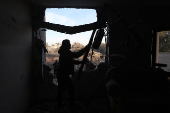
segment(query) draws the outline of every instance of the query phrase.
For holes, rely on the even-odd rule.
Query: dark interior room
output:
[[[0,73],[1,77],[0,82],[0,87],[1,91],[0,96],[0,112],[3,113],[170,113],[170,66],[169,54],[170,50],[170,15],[170,1],[166,0],[159,1],[149,0],[137,0],[76,0],[1,0],[0,5],[1,12],[0,21],[1,28],[0,32],[2,37],[0,43]],[[46,54],[48,51],[46,41],[46,30],[51,30],[66,34],[72,35],[83,32],[92,31],[91,36],[88,38],[89,42],[83,49],[76,53],[69,50],[71,45],[69,41],[63,39],[59,52],[59,64],[54,65],[54,70],[47,65],[46,60]],[[96,22],[75,26],[70,26],[47,22],[46,23],[45,12],[49,8],[58,8],[91,9],[96,11],[97,18]],[[89,57],[93,58],[94,50],[98,50],[101,44],[102,39],[105,39],[105,54],[98,57],[105,59],[101,62],[92,70],[88,69],[85,72],[85,67]],[[80,67],[74,72],[74,66],[78,62]],[[82,61],[77,61],[73,58],[78,58],[82,55]],[[54,79],[57,79],[58,83],[54,85]],[[69,75],[63,79],[61,75]],[[62,107],[58,105],[60,100]],[[55,73],[51,74],[52,69]],[[88,65],[92,68],[92,64]]]

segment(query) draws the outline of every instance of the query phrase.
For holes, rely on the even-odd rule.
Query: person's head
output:
[[[69,40],[67,39],[66,39],[62,41],[62,47],[66,49],[71,49],[71,45]]]

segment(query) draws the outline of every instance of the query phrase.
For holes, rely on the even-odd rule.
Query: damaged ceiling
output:
[[[28,2],[32,5],[42,6],[48,8],[87,8],[96,9],[100,7],[104,6],[104,4],[108,4],[111,5],[114,10],[132,23],[136,25],[139,24],[147,24],[153,28],[151,29],[169,29],[169,25],[164,21],[169,21],[170,17],[166,18],[169,13],[170,6],[169,5],[170,1],[166,0],[159,1],[149,0],[150,1],[146,0],[35,0],[27,0],[27,2]]]
[[[93,8],[103,6],[103,4],[109,4],[116,8],[121,7],[160,7],[167,6],[168,8],[170,1],[166,0],[157,1],[153,0],[147,1],[149,0],[26,0],[32,4],[34,4],[44,6],[50,8],[54,8],[54,7],[58,8],[62,7],[61,8],[65,7],[82,8]]]

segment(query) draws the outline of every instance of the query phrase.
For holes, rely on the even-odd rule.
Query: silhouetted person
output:
[[[59,50],[58,52],[60,55],[59,60],[59,64],[57,77],[58,85],[58,93],[57,97],[58,107],[61,108],[62,106],[62,97],[65,90],[67,89],[70,97],[70,106],[72,110],[74,107],[74,87],[72,82],[69,76],[70,74],[71,76],[74,72],[74,64],[79,64],[83,61],[77,61],[73,59],[76,58],[77,58],[81,56],[85,51],[88,46],[87,46],[78,52],[72,52],[70,51],[71,47],[70,41],[66,39],[62,41],[62,45]]]
[[[54,69],[54,77],[56,78],[57,73],[59,65],[58,61],[56,60],[53,65]]]

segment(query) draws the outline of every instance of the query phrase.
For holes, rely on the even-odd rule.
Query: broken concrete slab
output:
[[[35,25],[37,25],[37,27],[45,28],[48,29],[63,33],[70,34],[74,34],[82,32],[89,31],[94,29],[98,29],[106,27],[106,24],[104,23],[95,22],[90,24],[88,24],[77,26],[66,26],[58,24],[55,24],[47,22],[41,22],[37,21],[39,22],[34,22]]]

